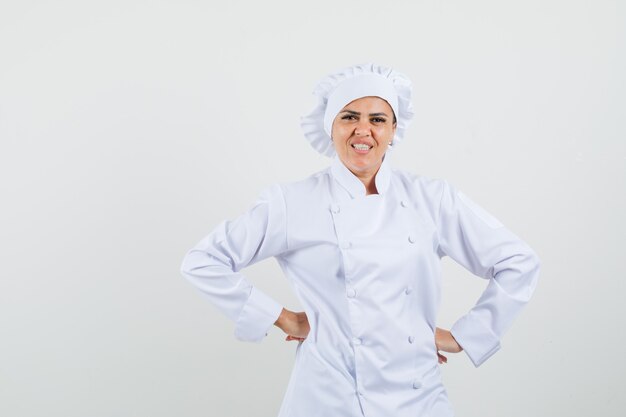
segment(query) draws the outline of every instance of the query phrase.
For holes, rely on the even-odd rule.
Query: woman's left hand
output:
[[[305,312],[294,312],[283,308],[282,312],[277,320],[274,324],[283,330],[287,335],[285,340],[287,341],[296,340],[300,342],[304,341],[310,331],[310,327],[307,316]]]
[[[436,327],[435,336],[435,342],[437,350],[437,354],[439,359],[439,363],[447,363],[447,357],[439,353],[440,350],[446,352],[457,353],[463,350],[462,348],[455,339],[452,335],[450,331],[442,328]]]

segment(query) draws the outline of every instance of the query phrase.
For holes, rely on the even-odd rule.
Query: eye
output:
[[[386,119],[382,117],[375,117],[370,120],[374,123],[385,123],[386,121]]]
[[[355,115],[347,114],[343,116],[340,118],[343,120],[356,120],[356,116]]]

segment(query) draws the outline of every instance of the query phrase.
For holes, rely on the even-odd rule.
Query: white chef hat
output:
[[[311,113],[301,118],[301,126],[307,139],[313,148],[322,154],[331,157],[336,153],[331,138],[332,125],[334,118],[345,105],[359,98],[369,96],[377,96],[387,101],[393,110],[397,123],[393,145],[399,143],[402,139],[406,129],[414,114],[411,102],[411,82],[405,75],[397,72],[390,68],[370,63],[345,68],[333,73],[320,80],[313,93],[318,99],[318,103]]]

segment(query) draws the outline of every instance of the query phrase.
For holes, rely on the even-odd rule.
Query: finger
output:
[[[288,335],[285,340],[288,341],[296,340],[297,341],[302,341],[306,338],[295,337],[295,336]]]

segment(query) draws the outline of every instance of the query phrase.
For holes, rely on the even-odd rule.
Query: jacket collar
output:
[[[330,170],[332,175],[342,187],[346,189],[352,198],[358,197],[366,195],[365,185],[345,166],[337,154],[335,154],[332,159]],[[375,175],[375,182],[377,190],[379,194],[384,194],[388,191],[391,176],[390,157],[389,149],[383,157],[381,165],[378,171]]]

